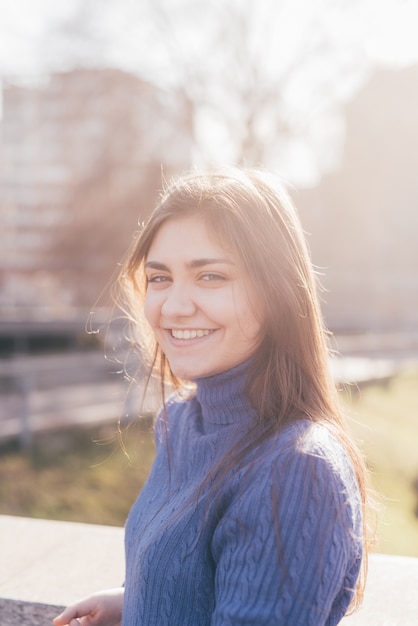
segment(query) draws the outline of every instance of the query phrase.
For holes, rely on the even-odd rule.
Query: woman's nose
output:
[[[170,317],[189,316],[193,315],[196,310],[196,306],[188,289],[181,286],[172,285],[170,289],[167,291],[166,296],[161,308],[161,314],[165,317]]]

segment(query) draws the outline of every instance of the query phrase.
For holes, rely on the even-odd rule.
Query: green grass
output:
[[[378,495],[379,505],[378,550],[385,553],[418,556],[418,518],[415,513],[418,509],[418,493],[412,485],[418,478],[418,370],[406,371],[392,379],[387,387],[374,385],[346,396],[346,404],[351,416],[350,425],[355,438],[366,456],[371,472],[373,486]]]
[[[154,456],[153,439],[150,431],[138,427],[132,428],[124,435],[128,456],[124,453],[115,428],[108,426],[91,430],[77,429],[39,436],[30,452],[22,453],[12,447],[4,449],[0,457],[0,471],[2,478],[0,485],[0,514],[17,515],[31,517],[123,526],[130,508],[143,485]]]
[[[38,436],[32,451],[24,453],[11,446],[0,449],[0,513],[13,515],[123,526],[132,504],[144,483],[154,456],[153,439],[149,428],[137,424],[123,434],[128,456],[123,452],[115,427],[106,426],[92,430],[77,429]],[[406,371],[394,378],[386,388],[378,385],[344,394],[353,434],[367,458],[372,474],[373,485],[380,497],[381,506],[378,550],[387,553],[418,556],[418,520],[414,512],[418,505],[418,495],[412,484],[418,477],[418,370]]]

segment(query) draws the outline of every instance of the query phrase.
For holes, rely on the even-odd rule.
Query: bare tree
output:
[[[65,189],[61,208],[62,218],[58,223],[46,256],[46,263],[49,269],[61,277],[61,282],[71,290],[74,304],[89,306],[118,268],[118,264],[131,243],[139,221],[146,219],[154,204],[162,179],[161,160],[164,144],[174,138],[174,129],[181,133],[184,119],[170,120],[164,129],[160,123],[158,132],[149,130],[149,125],[158,125],[163,114],[168,118],[177,111],[169,108],[161,92],[138,78],[117,70],[76,70],[54,76],[60,85],[55,91],[59,138],[55,137],[52,142],[61,144],[61,161],[70,173]],[[189,160],[187,125],[183,130],[184,142],[178,141],[179,164]],[[173,162],[169,160],[164,169],[166,176],[173,172]],[[48,117],[45,122],[46,128],[52,125]]]
[[[368,67],[363,41],[366,0],[313,0],[309,2],[297,0],[180,0],[143,0],[139,2],[92,1],[81,3],[74,17],[59,34],[60,49],[68,65],[73,59],[95,66],[106,63],[119,65],[175,92],[190,109],[196,158],[199,162],[228,161],[250,164],[280,165],[288,155],[289,144],[294,140],[315,141],[319,134],[315,130],[325,115],[335,110],[346,94],[365,77]]]

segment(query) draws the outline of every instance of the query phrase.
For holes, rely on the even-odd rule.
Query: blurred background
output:
[[[418,0],[24,0],[0,1],[0,513],[122,525],[152,461],[153,447],[149,429],[155,407],[151,400],[140,420],[141,382],[132,386],[123,370],[127,360],[123,324],[117,319],[109,326],[109,286],[139,226],[151,210],[163,180],[192,167],[232,163],[266,166],[285,181],[298,208],[321,281],[323,311],[338,355],[331,360],[337,383],[341,385],[351,427],[371,466],[374,486],[381,498],[380,551],[418,556],[418,69]]]

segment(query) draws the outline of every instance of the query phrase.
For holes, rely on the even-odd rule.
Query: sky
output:
[[[52,31],[58,23],[71,15],[76,7],[80,5],[80,0],[0,0],[0,74],[15,75],[31,75],[43,71],[50,60],[45,53],[41,54],[41,50],[45,50],[45,36]],[[361,23],[346,24],[345,32],[349,33],[353,27],[363,35],[365,52],[380,63],[405,64],[418,61],[418,39],[417,35],[418,13],[418,0],[358,0],[362,10]],[[123,14],[127,15],[132,14],[134,3],[129,0],[121,0],[111,12],[103,10],[103,21],[100,27],[108,32],[112,41],[107,52],[109,59],[129,67],[131,55],[123,35]],[[294,0],[297,19],[294,23],[295,30],[301,25],[300,15],[309,11],[309,7],[318,6],[310,0]],[[335,0],[336,7],[345,5],[344,0]],[[329,20],[335,20],[337,12],[329,13]],[[85,0],[85,6],[89,5],[89,0]]]
[[[71,13],[73,2],[66,0],[59,2],[52,0],[13,0],[0,0],[0,73],[4,75],[35,74],[43,70],[38,53],[45,32],[58,21]]]
[[[418,0],[246,0],[260,24],[254,30],[253,45],[260,48],[259,66],[264,73],[276,72],[281,60],[297,55],[315,31],[311,26],[317,22],[318,33],[339,50],[339,65],[330,58],[325,59],[323,65],[306,63],[306,72],[296,72],[287,84],[286,98],[288,110],[300,119],[305,119],[310,127],[304,130],[301,142],[294,136],[285,157],[289,181],[298,185],[314,185],[321,172],[332,166],[343,140],[342,121],[331,101],[342,102],[360,86],[366,72],[372,66],[399,67],[418,62]],[[146,7],[160,3],[171,7],[198,6],[183,0],[0,0],[0,75],[27,80],[55,70],[65,69],[65,55],[73,60],[83,56],[83,40],[63,40],[60,27],[78,11],[94,24],[94,36],[85,38],[89,51],[99,62],[132,71],[163,86],[173,86],[176,80],[176,46],[184,48],[182,59],[201,55],[205,71],[215,71],[223,60],[214,47],[209,59],[202,47],[205,36],[210,42],[211,14],[217,0],[199,6],[200,14],[179,13],[180,18],[171,22],[176,34],[172,48],[174,60],[167,55],[167,49],[161,41],[161,31],[156,32],[147,26]],[[213,106],[200,109],[198,128],[201,134],[202,153],[215,159],[221,145],[223,155],[234,160],[233,151],[229,155],[227,138],[233,119],[218,121]],[[264,43],[264,28],[273,28],[269,47]],[[355,49],[357,57],[350,60],[342,57]],[[216,94],[214,88],[212,96],[225,99],[225,93]],[[234,36],[229,26],[228,37]],[[266,119],[266,134],[270,130]],[[229,0],[239,4],[242,0]],[[309,90],[310,100],[305,97]]]

